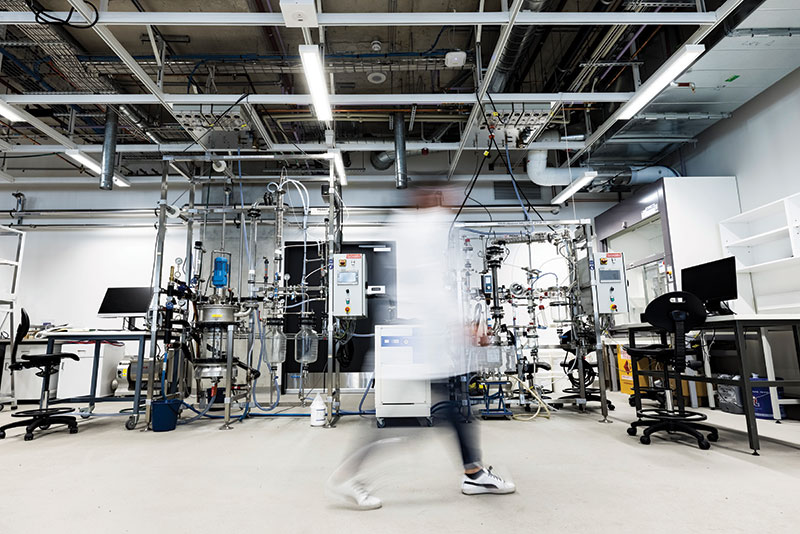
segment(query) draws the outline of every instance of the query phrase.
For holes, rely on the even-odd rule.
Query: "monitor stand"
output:
[[[135,321],[136,317],[128,317],[123,319],[123,330],[128,330],[132,331],[136,330]]]

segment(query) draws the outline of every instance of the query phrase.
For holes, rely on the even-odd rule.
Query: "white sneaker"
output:
[[[465,474],[463,477],[461,489],[463,494],[467,495],[490,494],[510,494],[516,492],[516,487],[514,483],[506,481],[492,472],[492,467],[481,469],[477,478],[471,478]]]
[[[360,510],[372,510],[382,508],[382,501],[378,498],[370,494],[365,485],[360,481],[356,479],[351,479],[343,483],[336,485],[329,485],[327,489],[330,495]]]

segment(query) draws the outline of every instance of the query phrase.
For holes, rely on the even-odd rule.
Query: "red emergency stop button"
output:
[[[345,311],[346,313],[350,313],[351,309],[349,306],[347,307],[345,307]]]

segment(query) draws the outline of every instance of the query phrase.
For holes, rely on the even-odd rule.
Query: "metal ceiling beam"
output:
[[[197,153],[216,152],[227,153],[231,149],[206,149],[195,143],[168,143],[164,144],[119,144],[116,152],[128,154],[135,153],[151,154],[174,153]],[[344,141],[337,143],[337,148],[347,152],[364,152],[394,150],[394,142],[360,141]],[[0,148],[5,152],[16,154],[44,154],[64,152],[68,147],[60,145],[8,145],[4,147],[0,143]],[[298,152],[298,147],[304,152],[327,152],[330,148],[324,143],[306,143],[296,145],[292,144],[273,144],[271,148],[265,151],[269,153],[286,152]],[[458,149],[459,143],[428,143],[420,141],[407,141],[407,150],[418,150],[427,149],[431,152],[453,151]],[[583,147],[583,142],[535,142],[524,149],[558,150],[579,149]],[[103,144],[83,144],[68,148],[77,148],[86,153],[102,153]],[[243,150],[242,155],[251,155],[258,152],[254,150]],[[484,150],[484,147],[466,147],[465,150]],[[523,149],[511,149],[511,151]]]
[[[59,93],[33,93],[18,95],[2,95],[0,99],[11,105],[89,105],[93,104],[108,105],[135,105],[162,104],[168,107],[172,105],[197,104],[231,105],[240,100],[242,94],[174,94],[162,93],[158,94],[81,94]],[[457,105],[461,104],[474,105],[477,101],[476,95],[472,94],[334,94],[329,97],[332,105],[341,106],[390,106],[415,104],[419,106]],[[567,103],[625,103],[632,97],[633,92],[565,92],[563,93],[508,93],[492,95],[494,102],[499,104],[540,103],[558,102]],[[253,94],[241,101],[243,104],[258,105],[308,105],[312,103],[310,95]],[[488,104],[489,100],[484,96],[483,101]]]
[[[92,28],[97,34],[132,72],[133,74],[146,89],[150,93],[159,101],[176,120],[180,123],[169,102],[165,101],[165,96],[161,89],[150,77],[121,43],[116,38],[108,28],[101,24],[96,24]],[[77,13],[81,15],[87,20],[91,20],[96,11],[91,8],[82,0],[69,0],[70,5],[72,5]],[[185,130],[196,142],[204,146],[202,138],[193,132]],[[102,16],[109,12],[103,12],[98,16]],[[139,13],[147,15],[150,13]]]
[[[318,13],[319,25],[323,27],[384,26],[444,26],[508,25],[510,21],[513,10],[506,12],[441,12],[419,13],[414,12],[394,13]],[[282,13],[221,12],[126,12],[110,11],[100,13],[98,23],[95,27],[163,25],[174,26],[286,26]],[[718,21],[715,12],[663,13],[629,12],[596,13],[588,12],[524,12],[514,16],[516,25],[548,25],[571,26],[596,25],[711,25]],[[27,25],[38,24],[33,12],[0,12],[0,25]],[[91,12],[81,9],[71,17],[74,24],[86,23],[87,18],[92,18]],[[53,17],[65,19],[69,12],[49,12]],[[77,2],[69,1],[77,9]]]
[[[742,4],[744,0],[727,0],[723,5],[719,7],[715,13],[717,18],[713,24],[700,27],[686,42],[685,45],[694,45],[698,44],[707,36]],[[578,159],[591,149],[595,144],[601,140],[620,118],[621,107],[598,127],[586,141],[585,146],[569,157],[563,166],[569,166],[578,161]]]
[[[525,0],[514,0],[508,11],[508,24],[503,27],[477,93],[475,105],[473,105],[469,118],[461,134],[461,142],[453,157],[447,176],[448,180],[454,175],[461,156],[467,145],[472,134],[472,130],[483,113],[481,104],[488,92],[489,87],[499,64],[502,53],[508,42],[511,32]]]

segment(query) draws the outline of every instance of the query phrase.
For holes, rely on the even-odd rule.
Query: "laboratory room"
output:
[[[797,533],[800,519],[800,254],[800,0],[0,0],[0,533],[246,532],[423,533],[508,530],[550,533]]]

